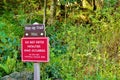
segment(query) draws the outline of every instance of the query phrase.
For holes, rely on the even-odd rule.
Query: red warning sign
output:
[[[23,63],[24,62],[48,62],[49,60],[49,38],[47,37],[24,37],[26,38],[22,38],[21,41],[21,49],[22,55],[21,55]]]

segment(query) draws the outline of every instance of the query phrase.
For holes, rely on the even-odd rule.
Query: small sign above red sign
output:
[[[32,25],[27,25],[25,26],[25,30],[24,37],[44,37],[45,35],[45,29],[43,24],[34,24]]]
[[[47,37],[31,37],[33,38],[29,37],[24,37],[26,38],[22,38],[21,41],[22,45],[21,43],[22,50],[21,48],[22,53],[21,58],[22,56],[22,61],[25,62],[48,62],[49,60],[49,47],[48,49],[49,45],[49,38]]]

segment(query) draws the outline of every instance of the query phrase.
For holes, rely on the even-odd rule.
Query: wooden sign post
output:
[[[44,25],[36,23],[32,24],[34,25],[29,25],[25,26],[25,31],[24,36],[21,40],[21,48],[22,46],[21,51],[22,52],[21,57],[23,62],[34,62],[34,80],[40,80],[40,66],[39,62],[48,62],[49,60],[49,38],[44,36],[46,35],[45,34]]]

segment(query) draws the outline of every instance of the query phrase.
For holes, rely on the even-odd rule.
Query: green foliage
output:
[[[19,38],[13,34],[15,33],[11,32],[11,31],[9,27],[11,26],[7,26],[4,22],[1,22],[0,27],[1,25],[0,29],[1,27],[0,38],[0,56],[1,56],[5,59],[6,59],[8,55],[12,57],[13,57],[12,54],[12,53],[16,53],[14,54],[18,53],[17,48],[18,50],[19,44],[19,43],[17,39]],[[7,27],[7,28],[6,29],[6,27]],[[10,31],[9,32],[9,30],[10,30]]]
[[[8,57],[4,64],[2,64],[4,63],[0,64],[0,68],[2,68],[5,72],[7,74],[11,73],[13,70],[14,72],[16,61],[13,57],[13,59],[8,56]]]
[[[106,6],[103,6],[107,8],[110,7],[114,7],[116,4],[118,0],[104,0],[104,5]]]
[[[77,12],[69,12],[68,19],[66,16],[66,20],[60,17],[61,21],[58,19],[59,20],[55,20],[54,24],[46,26],[46,33],[47,35],[50,39],[50,62],[46,63],[41,63],[41,76],[42,80],[51,80],[55,79],[72,80],[119,80],[120,78],[120,68],[119,70],[120,64],[120,59],[119,61],[120,55],[120,17],[120,8],[118,8],[114,9],[113,5],[116,5],[117,0],[113,1],[115,0],[105,0],[105,6],[102,10],[98,10],[93,12],[92,11],[82,12],[82,10],[81,10]],[[1,77],[15,71],[20,71],[24,70],[33,71],[33,64],[31,63],[25,63],[21,62],[20,57],[20,40],[22,36],[23,38],[24,26],[26,24],[32,24],[32,23],[37,21],[41,23],[42,23],[42,18],[43,12],[39,10],[38,11],[39,4],[36,4],[38,0],[28,0],[28,2],[22,1],[21,0],[21,5],[16,7],[20,9],[19,10],[15,10],[13,6],[7,5],[15,2],[17,1],[9,1],[12,3],[8,3],[7,0],[4,0],[5,11],[0,18],[0,77]],[[78,0],[60,0],[62,4],[66,4],[68,2],[72,3]],[[50,14],[51,13],[47,14],[47,19],[49,18]],[[11,11],[8,10],[10,9]]]
[[[69,19],[66,24],[64,23],[57,23],[49,27],[47,27],[47,36],[51,37],[50,38],[50,50],[51,55],[50,59],[51,59],[49,63],[45,66],[44,65],[45,70],[47,67],[47,71],[46,72],[43,68],[42,70],[45,71],[47,80],[48,79],[50,79],[51,72],[52,74],[52,78],[61,78],[65,80],[77,80],[81,79],[86,80],[110,80],[108,79],[116,80],[120,78],[118,66],[120,66],[119,63],[119,53],[120,55],[118,48],[120,45],[119,43],[120,39],[120,32],[119,27],[120,29],[119,20],[119,13],[112,8],[106,8],[100,11],[97,11],[93,14],[88,15],[88,19],[90,19],[90,21],[88,24],[84,23],[79,25],[74,25],[72,22],[72,18],[70,22]],[[57,48],[54,48],[58,46],[65,46],[65,52],[63,52],[65,54],[60,54],[62,53],[63,49],[61,47],[61,51],[56,52],[54,52],[58,50]],[[56,66],[52,64],[56,64],[57,62],[57,66],[61,66],[60,67],[56,67]],[[57,73],[56,74],[56,75],[53,74]],[[58,56],[55,55],[57,54]],[[58,76],[60,77],[55,77]]]
[[[14,19],[12,18],[9,19],[9,17],[11,17],[11,15],[8,15],[8,17],[4,16],[5,17],[0,17],[0,32],[1,30],[0,35],[0,76],[3,76],[7,74],[10,74],[11,72],[18,71],[22,68],[24,68],[20,66],[23,66],[20,61],[20,50],[19,52],[20,45],[20,41],[19,37],[20,37],[22,33],[23,36],[21,29],[22,31],[22,27],[16,27],[17,24],[15,25],[12,23]],[[7,17],[8,19],[6,19]]]

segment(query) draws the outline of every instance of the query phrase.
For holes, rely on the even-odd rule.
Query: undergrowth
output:
[[[41,79],[44,80],[62,79],[63,80],[119,80],[120,78],[120,25],[120,13],[119,15],[120,8],[117,8],[115,11],[114,8],[106,8],[89,14],[87,13],[80,14],[76,13],[77,17],[73,15],[67,18],[66,21],[61,22],[58,20],[55,21],[53,25],[47,25],[46,28],[46,32],[47,36],[50,38],[50,62],[46,63],[41,63]],[[17,17],[12,13],[11,12],[9,16],[8,13],[7,13],[0,17],[0,77],[11,73],[15,71],[21,71],[27,68],[27,70],[32,71],[33,71],[32,63],[25,63],[21,62],[20,51],[20,40],[23,36],[24,24],[33,24],[31,23],[37,19],[39,23],[40,21],[41,23],[42,19],[38,20],[38,14],[35,15],[33,19],[28,16],[21,13]],[[86,16],[87,14],[87,18],[85,18],[85,21],[82,21],[81,15],[82,17]]]

